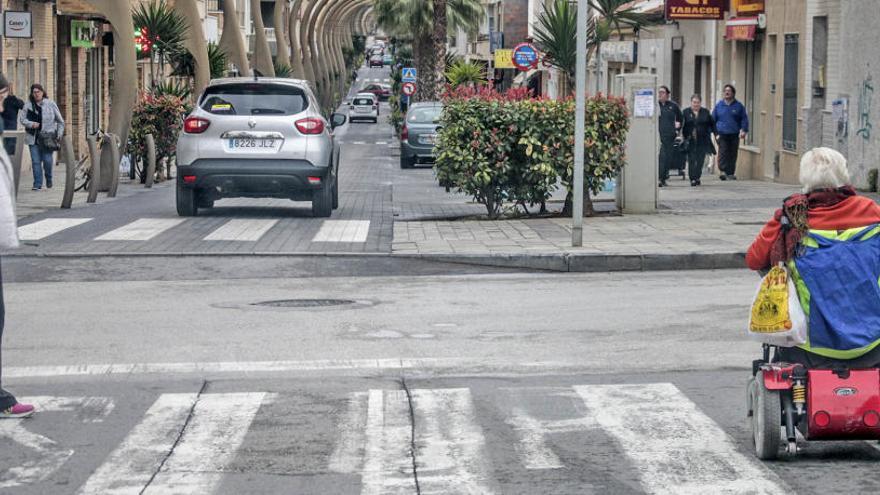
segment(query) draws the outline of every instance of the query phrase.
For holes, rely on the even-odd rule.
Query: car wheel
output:
[[[197,216],[198,211],[197,200],[197,193],[196,189],[186,188],[180,185],[177,185],[176,192],[176,208],[179,216],[186,217]]]
[[[333,200],[332,186],[325,183],[321,188],[313,192],[312,205],[312,211],[313,217],[331,217],[333,205]]]
[[[213,199],[209,199],[205,198],[203,193],[197,195],[197,204],[198,208],[213,208],[215,202]]]
[[[332,191],[332,209],[338,209],[339,205],[339,180],[337,175],[334,181]]]
[[[403,169],[409,169],[413,167],[413,160],[405,156],[406,155],[401,154],[400,159],[400,168]]]

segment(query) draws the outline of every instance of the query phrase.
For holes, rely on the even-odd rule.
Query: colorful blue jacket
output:
[[[749,132],[749,121],[746,109],[742,103],[735,99],[729,105],[722,98],[715,106],[712,112],[712,115],[716,123],[716,132],[719,134],[738,134],[741,130],[747,133]]]

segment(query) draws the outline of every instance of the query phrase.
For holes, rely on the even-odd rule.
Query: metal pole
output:
[[[583,203],[584,181],[584,156],[585,122],[586,63],[587,42],[586,29],[588,17],[588,12],[587,0],[578,0],[577,21],[576,85],[576,101],[574,151],[574,180],[572,222],[572,247],[580,247],[583,243]]]

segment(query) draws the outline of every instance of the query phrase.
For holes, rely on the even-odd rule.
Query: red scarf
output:
[[[821,207],[828,207],[833,206],[857,194],[855,190],[851,185],[835,189],[821,189],[813,191],[808,194],[795,194],[785,199],[782,210],[777,213],[776,219],[782,223],[782,230],[772,246],[770,253],[771,266],[775,266],[781,262],[787,262],[797,256],[801,241],[809,230],[808,221],[808,213],[810,209]]]

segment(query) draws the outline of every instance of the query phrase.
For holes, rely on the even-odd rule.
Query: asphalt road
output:
[[[880,450],[865,442],[805,443],[798,458],[762,464],[752,455],[744,401],[748,367],[759,347],[744,339],[741,326],[756,277],[744,271],[580,275],[494,273],[449,275],[241,278],[179,280],[20,282],[7,284],[8,321],[4,353],[4,385],[41,406],[41,413],[29,420],[0,422],[0,493],[523,493],[876,493],[880,487],[876,472]],[[321,306],[288,307],[320,299]],[[77,267],[66,267],[65,274],[75,280]]]

